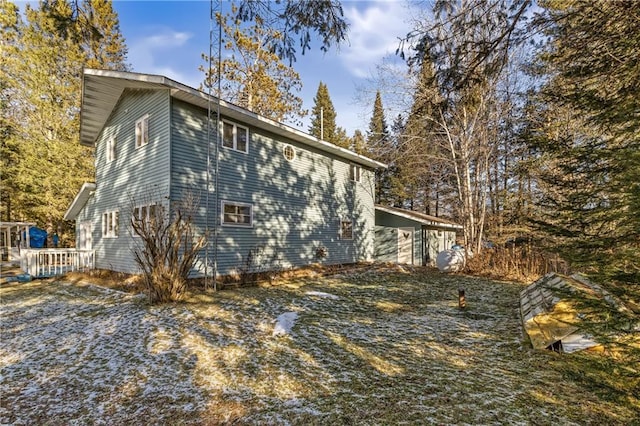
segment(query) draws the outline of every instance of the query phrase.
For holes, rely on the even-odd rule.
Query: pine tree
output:
[[[400,178],[405,190],[405,197],[412,208],[421,210],[428,214],[436,215],[440,214],[440,201],[442,194],[444,169],[446,171],[446,162],[438,139],[441,138],[438,127],[439,113],[443,107],[432,62],[428,60],[423,60],[419,70],[417,82],[413,97],[413,103],[401,136],[401,142],[399,148],[403,166],[400,170]]]
[[[4,211],[0,213],[0,220],[12,221],[12,202],[17,196],[16,186],[12,183],[16,181],[16,170],[14,166],[19,158],[19,145],[15,137],[17,122],[11,118],[12,110],[11,105],[13,94],[10,88],[8,78],[9,67],[7,67],[8,59],[18,55],[18,45],[20,16],[18,7],[13,3],[4,1],[0,5],[0,23],[2,56],[7,59],[0,62],[0,108],[0,204]]]
[[[326,52],[334,42],[338,44],[346,39],[348,25],[344,18],[341,2],[337,1],[311,1],[289,0],[276,1],[268,0],[243,0],[240,4],[235,15],[236,19],[243,22],[254,21],[263,23],[270,35],[265,41],[264,46],[266,50],[276,53],[279,58],[289,60],[290,66],[296,59],[297,47],[301,48],[303,56],[311,47],[312,33],[316,33],[322,41],[321,50]],[[299,37],[297,43],[292,37]]]
[[[367,150],[369,155],[376,160],[388,164],[388,169],[376,169],[376,191],[375,202],[378,204],[391,205],[397,200],[392,191],[392,177],[395,173],[394,156],[394,149],[392,145],[388,127],[386,121],[380,92],[377,90],[373,110],[367,133]]]
[[[640,122],[638,118],[640,91],[637,83],[640,67],[637,58],[640,54],[640,23],[637,16],[637,2],[582,1],[558,2],[543,2],[548,12],[547,19],[543,22],[551,41],[541,56],[542,64],[552,72],[552,77],[542,91],[537,110],[542,117],[530,121],[531,147],[537,150],[540,160],[537,175],[545,190],[540,197],[545,209],[541,230],[547,231],[559,244],[557,248],[577,266],[594,270],[623,280],[640,282],[640,216],[637,208],[640,203]]]
[[[350,149],[358,154],[363,155],[367,155],[367,148],[366,141],[365,137],[360,130],[355,130],[349,148]]]
[[[82,183],[94,179],[92,149],[77,144],[82,69],[90,60],[94,66],[126,68],[120,61],[126,53],[122,38],[118,36],[117,20],[108,3],[87,1],[82,3],[58,1],[40,3],[37,9],[27,4],[25,8],[25,22],[19,18],[15,23],[17,38],[3,26],[3,47],[15,53],[6,58],[2,67],[3,95],[12,98],[7,111],[13,130],[5,144],[17,149],[14,161],[3,174],[3,187],[12,187],[11,216],[16,219],[33,220],[50,229],[63,227],[62,217]],[[86,50],[90,45],[99,46],[102,40],[116,43],[94,48],[93,53]],[[93,9],[94,2],[100,9]]]
[[[309,129],[310,134],[318,138],[331,143],[340,144],[338,130],[336,123],[336,117],[337,115],[330,97],[327,86],[322,82],[320,82],[314,100],[314,105],[311,111],[311,123]]]
[[[253,26],[242,25],[241,21],[232,17],[238,12],[234,5],[231,15],[217,18],[222,28],[225,38],[224,50],[231,55],[220,62],[221,90],[220,97],[256,113],[277,121],[291,120],[297,124],[308,113],[302,108],[303,100],[294,94],[302,89],[302,83],[299,74],[292,68],[283,64],[279,57],[265,47],[267,41],[278,37],[278,33],[273,35],[258,16]],[[209,56],[202,54],[203,60],[207,63],[207,67],[201,65],[200,70],[206,73],[204,86],[212,85],[216,88],[217,62],[211,62],[212,69],[208,70]]]
[[[114,70],[127,70],[126,58],[128,50],[120,30],[118,17],[113,8],[112,0],[83,0],[82,5],[78,12],[77,25],[78,31],[82,35],[82,49],[86,57],[85,67]]]

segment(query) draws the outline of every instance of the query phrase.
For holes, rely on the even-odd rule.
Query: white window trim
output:
[[[110,163],[116,160],[117,158],[117,140],[116,135],[112,136],[107,139],[106,154],[106,163]]]
[[[150,222],[150,209],[153,205],[157,210],[157,208],[164,209],[164,206],[159,202],[150,202],[150,203],[135,205],[132,215],[133,219],[140,220],[144,220],[146,223]],[[143,218],[139,217],[141,212],[144,207],[145,213],[145,217]],[[131,232],[135,236],[139,236],[135,232]]]
[[[220,218],[220,222],[222,226],[229,227],[233,227],[252,228],[254,221],[254,209],[252,204],[232,201],[226,200],[222,200],[221,203]],[[249,207],[250,211],[250,224],[245,224],[234,222],[225,222],[224,219],[225,214],[224,211],[226,205],[229,205],[243,207]]]
[[[249,152],[250,139],[250,135],[248,127],[243,126],[231,121],[225,120],[221,120],[221,127],[220,132],[221,138],[221,145],[223,148],[230,149],[237,152],[248,154]],[[224,124],[233,125],[233,147],[229,147],[224,145]],[[237,148],[238,143],[237,138],[238,128],[246,130],[246,150],[244,151]]]
[[[93,244],[92,239],[92,232],[93,226],[91,220],[87,220],[78,222],[77,235],[77,245],[78,249],[83,250],[88,250],[92,249]]]
[[[102,238],[118,238],[119,234],[119,210],[110,210],[112,211],[107,211],[102,214]]]
[[[361,182],[362,171],[362,167],[354,163],[350,163],[349,174],[349,178],[352,182],[356,182],[357,183]]]
[[[353,220],[345,218],[341,219],[340,218],[339,225],[339,232],[338,230],[340,240],[344,240],[349,241],[354,239],[354,224]],[[343,223],[350,223],[351,225],[351,236],[347,237],[346,238],[343,234]]]
[[[138,149],[148,145],[149,141],[149,114],[146,114],[135,121],[135,132],[134,138],[135,148]],[[142,143],[138,144],[138,138],[141,132],[141,142]],[[139,123],[143,123],[140,132],[139,129]]]
[[[290,144],[286,144],[283,148],[282,152],[285,159],[286,160],[290,162],[294,161],[296,159],[297,155],[297,154],[296,150],[294,146]],[[289,147],[292,150],[293,154],[292,158],[291,159],[287,158],[286,152]]]

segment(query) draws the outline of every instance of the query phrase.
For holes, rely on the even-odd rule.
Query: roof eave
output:
[[[104,125],[117,101],[126,88],[150,88],[157,87],[171,90],[172,96],[177,97],[186,102],[206,108],[212,100],[217,103],[218,99],[198,90],[161,75],[144,74],[121,71],[90,69],[85,69],[83,77],[82,100],[82,106],[80,120],[80,143],[87,146],[95,146],[99,132]],[[288,138],[320,150],[373,169],[388,168],[386,164],[337,146],[291,127],[254,113],[222,100],[219,100],[222,114],[238,118],[254,126]],[[87,81],[92,77],[104,79],[99,87],[101,95],[110,94],[110,100],[88,106],[89,92]],[[96,109],[99,117],[90,120],[83,112],[90,107]],[[96,92],[98,82],[93,82]],[[105,79],[113,79],[110,83]]]
[[[95,183],[85,182],[74,199],[63,217],[64,220],[75,220],[82,209],[88,200],[92,192],[95,191],[96,187]]]
[[[420,223],[424,225],[442,228],[449,229],[457,230],[461,230],[464,228],[460,225],[441,221],[428,220],[411,215],[403,212],[398,209],[390,209],[380,205],[376,205],[375,209],[407,219]]]

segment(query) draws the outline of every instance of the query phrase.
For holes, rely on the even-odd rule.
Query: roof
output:
[[[463,229],[462,225],[457,224],[448,220],[433,216],[414,211],[392,207],[379,205],[375,205],[375,209],[383,212],[401,217],[421,223],[422,225],[460,230]]]
[[[65,220],[75,220],[77,216],[84,206],[92,193],[96,188],[96,183],[87,182],[83,184],[83,185],[66,212],[63,218]]]
[[[150,89],[169,90],[172,97],[200,107],[207,109],[211,102],[215,102],[217,107],[218,98],[163,76],[157,75],[118,71],[91,69],[84,69],[80,121],[80,143],[87,146],[94,146],[101,131],[125,89]],[[317,138],[294,128],[259,115],[220,99],[220,109],[221,115],[273,133],[342,158],[372,168],[387,168],[387,165]]]

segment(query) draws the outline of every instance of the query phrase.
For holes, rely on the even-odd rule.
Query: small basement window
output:
[[[237,226],[250,227],[253,225],[252,206],[251,204],[223,201],[222,204],[222,224],[229,226]]]

